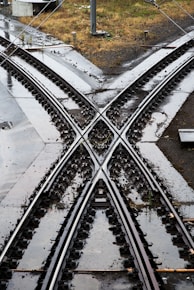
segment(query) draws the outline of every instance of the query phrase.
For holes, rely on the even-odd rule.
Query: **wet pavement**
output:
[[[184,103],[194,89],[194,84],[189,80],[194,77],[194,72],[190,73],[168,97],[165,102],[152,116],[151,120],[144,130],[143,136],[141,140],[138,145],[143,156],[149,160],[153,164],[155,168],[167,183],[167,186],[174,197],[180,201],[194,201],[194,191],[187,183],[183,178],[172,166],[167,159],[165,159],[163,154],[158,147],[156,143],[170,123],[175,116],[178,111]],[[168,136],[165,137],[168,138]]]
[[[16,80],[12,79],[1,69],[0,90],[0,124],[8,124],[4,127],[0,126],[0,217],[3,222],[0,226],[0,246],[2,246],[6,237],[15,226],[17,220],[23,213],[22,207],[26,205],[31,194],[50,166],[60,154],[62,147],[59,133],[52,124],[48,115],[34,99],[29,92],[22,87]],[[169,53],[171,49],[161,49],[133,69],[133,63],[125,64],[130,70],[114,79],[109,79],[103,75],[102,71],[85,59],[70,46],[64,44],[52,37],[41,33],[30,27],[25,29],[23,41],[16,39],[25,27],[15,20],[8,19],[0,15],[0,35],[7,36],[17,44],[30,50],[37,57],[56,71],[80,91],[85,94],[98,106],[102,108],[146,69],[148,65],[155,63],[161,58]],[[156,145],[156,142],[190,93],[194,88],[190,81],[186,79],[158,112],[153,114],[151,123],[144,131],[144,135],[138,145],[142,154],[146,159],[150,160],[166,181],[173,196],[180,202],[186,200],[193,201],[194,193],[178,172],[170,164]],[[169,249],[157,248],[157,231],[153,250],[163,254],[162,267],[169,266],[176,267],[178,259],[179,267],[184,267],[179,260],[177,248]],[[146,232],[150,235],[156,231],[160,222],[152,211],[142,211],[140,218]],[[87,244],[85,254],[80,262],[80,269],[89,265],[89,255],[95,251]],[[93,284],[95,289],[100,288],[98,279],[89,275],[84,282]],[[21,279],[22,274],[17,274],[16,279],[23,280],[25,290],[27,281],[32,279],[35,284],[37,278],[30,276],[26,279]],[[108,256],[106,267],[117,267],[122,270],[121,261],[116,261],[114,265],[109,265]],[[188,36],[184,36],[169,46],[177,46],[186,40]],[[194,210],[190,205],[182,208],[185,215]],[[98,219],[104,224],[103,214],[99,213]],[[115,285],[115,289],[123,289],[123,285]],[[151,53],[151,51],[142,56],[142,60]],[[37,268],[37,260],[31,264]],[[77,275],[72,283],[77,284]],[[103,90],[96,95],[95,90]],[[178,284],[175,289],[183,289]],[[154,80],[157,84],[160,76]],[[48,228],[47,235],[51,235]],[[12,284],[10,289],[15,289]],[[98,233],[98,228],[94,234]]]
[[[12,95],[0,82],[0,120],[3,122],[8,122],[12,124],[12,128],[0,129],[0,173],[1,177],[0,190],[0,215],[2,220],[0,232],[0,245],[9,233],[10,230],[14,228],[15,224],[23,211],[21,208],[28,204],[28,200],[37,185],[50,167],[51,163],[55,161],[62,149],[62,146],[59,133],[51,123],[47,114],[39,104],[32,98],[18,97],[20,96]]]

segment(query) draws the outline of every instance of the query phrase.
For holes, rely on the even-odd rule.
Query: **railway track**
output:
[[[193,45],[192,39],[174,51],[158,64],[151,68],[117,96],[113,101],[100,111],[81,94],[75,90],[61,78],[26,52],[12,45],[6,40],[1,39],[1,45],[7,46],[6,52],[12,56],[7,57],[2,52],[1,57],[1,64],[9,73],[26,86],[40,103],[44,106],[64,138],[65,150],[44,179],[35,190],[30,203],[14,232],[10,234],[9,241],[5,241],[0,258],[0,267],[1,287],[8,288],[17,280],[16,276],[20,269],[25,252],[29,250],[35,233],[48,215],[49,208],[57,204],[60,209],[62,221],[57,226],[52,245],[48,246],[47,254],[42,261],[43,266],[35,272],[36,276],[32,289],[73,289],[76,273],[82,273],[78,266],[96,216],[100,212],[105,212],[115,238],[115,242],[119,249],[120,255],[125,257],[123,261],[123,270],[126,276],[130,274],[128,285],[134,289],[165,289],[162,277],[159,273],[156,259],[144,234],[138,222],[138,211],[132,206],[131,201],[126,194],[120,178],[123,174],[130,184],[128,191],[136,190],[139,197],[143,200],[156,202],[154,209],[165,225],[167,231],[172,238],[172,247],[176,246],[181,254],[187,262],[187,271],[193,269],[194,258],[193,253],[193,238],[182,220],[181,215],[173,205],[172,198],[165,185],[138,152],[136,143],[141,136],[143,128],[156,108],[169,93],[193,68],[193,59],[189,50]],[[53,82],[67,95],[79,105],[79,109],[75,112],[69,110],[64,106],[63,98],[59,100],[28,72],[24,68],[18,61],[20,57],[35,67]],[[174,62],[180,66],[157,84],[153,81],[154,85],[150,85],[147,91],[144,86]],[[70,200],[66,201],[69,188],[73,188]],[[94,273],[96,269],[90,269],[89,273]],[[72,187],[73,181],[77,186]]]

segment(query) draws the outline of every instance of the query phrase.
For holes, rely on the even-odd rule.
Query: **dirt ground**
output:
[[[84,56],[93,62],[93,59],[99,58],[97,62],[100,69],[102,69],[105,75],[118,75],[126,71],[128,68],[122,65],[133,60],[135,66],[139,63],[134,61],[149,49],[152,46],[159,46],[163,43],[170,43],[180,37],[184,35],[184,32],[182,31],[176,26],[171,22],[165,20],[163,26],[153,26],[148,32],[146,38],[142,37],[141,41],[138,41],[136,46],[132,45],[126,41],[126,46],[124,47],[114,48],[110,51],[102,51],[98,52],[98,54],[93,56],[85,54]],[[183,30],[187,31],[190,26],[191,28],[194,23],[193,18],[187,17],[182,20],[174,20]],[[153,38],[148,38],[151,34],[156,36]]]
[[[165,155],[171,163],[184,178],[190,186],[194,189],[194,143],[183,146],[181,145],[178,132],[178,129],[194,129],[194,93],[192,93],[186,101],[170,124],[161,137],[158,141],[157,145]]]
[[[187,146],[182,146],[179,138],[178,129],[194,129],[194,92],[190,94],[190,95],[174,118],[157,143],[158,146],[168,159],[171,163],[183,177],[194,190],[194,143],[185,145]],[[155,43],[160,42],[167,40],[170,41],[176,39],[181,35],[180,31],[177,31],[176,27],[172,27],[169,29],[163,27],[163,30],[165,30],[165,35],[162,34],[160,39]],[[193,20],[191,23],[191,18],[188,18],[178,24],[185,30],[193,25]],[[159,29],[158,27],[153,29]]]

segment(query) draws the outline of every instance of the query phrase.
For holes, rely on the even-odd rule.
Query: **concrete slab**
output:
[[[194,142],[194,129],[178,129],[178,131],[181,143],[190,143]]]

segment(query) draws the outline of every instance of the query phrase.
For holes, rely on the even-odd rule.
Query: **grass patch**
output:
[[[90,34],[90,9],[88,0],[66,0],[60,9],[59,9],[50,17],[44,22],[45,18],[49,15],[49,12],[43,13],[33,21],[32,25],[36,27],[40,25],[39,29],[54,36],[63,41],[75,45],[77,50],[87,57],[93,62],[98,65],[96,54],[111,51],[118,50],[122,47],[132,46],[140,46],[145,40],[144,30],[149,31],[149,41],[153,41],[156,36],[153,30],[154,27],[168,21],[157,8],[141,0],[97,0],[97,22],[96,24],[97,30],[107,31],[110,35],[110,37],[95,37]],[[186,14],[176,5],[176,1],[171,0],[167,1],[162,0],[157,2],[163,11],[174,20],[185,18]],[[194,13],[194,0],[177,0],[180,5],[191,14]],[[30,17],[21,17],[20,21],[27,24],[31,21]],[[73,40],[72,31],[76,31],[76,44]],[[171,22],[169,25],[173,25]]]

